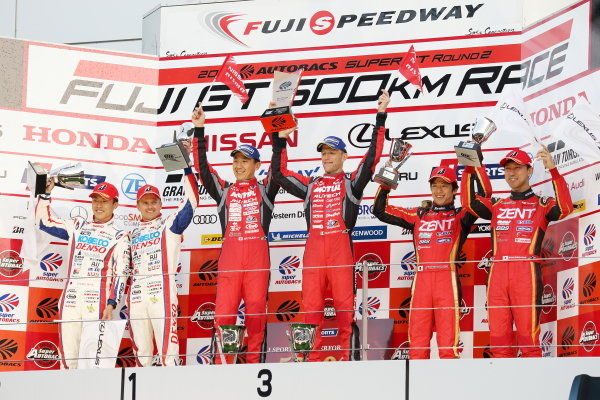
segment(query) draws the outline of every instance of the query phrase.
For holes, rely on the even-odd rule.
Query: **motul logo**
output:
[[[127,138],[123,136],[110,134],[94,133],[82,131],[74,131],[66,129],[55,129],[47,127],[37,127],[28,125],[24,125],[25,130],[24,141],[33,141],[43,143],[49,143],[73,147],[73,146],[117,151],[138,152],[150,154],[154,154],[154,152],[145,138]]]

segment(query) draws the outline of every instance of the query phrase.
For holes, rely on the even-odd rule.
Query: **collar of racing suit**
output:
[[[254,185],[257,183],[257,179],[256,177],[248,180],[237,180],[235,183],[236,186],[243,186],[241,187]]]
[[[432,206],[431,210],[437,212],[448,211],[455,210],[455,207],[453,203],[448,204],[439,206],[437,205]]]
[[[533,188],[529,188],[529,189],[523,192],[517,192],[511,191],[511,193],[510,198],[514,200],[522,200],[530,198],[534,196],[535,194],[532,189]]]

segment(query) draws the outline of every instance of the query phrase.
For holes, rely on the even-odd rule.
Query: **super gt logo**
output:
[[[207,27],[215,34],[225,39],[243,46],[249,47],[242,39],[256,33],[264,34],[311,31],[314,35],[326,35],[334,29],[370,27],[381,25],[401,24],[413,22],[440,21],[467,18],[472,18],[477,11],[481,8],[484,4],[468,4],[468,5],[448,7],[415,9],[408,9],[389,11],[366,12],[361,14],[344,14],[337,17],[330,12],[325,10],[318,11],[310,16],[273,20],[250,20],[243,14],[220,11],[212,12],[198,18],[200,23]]]

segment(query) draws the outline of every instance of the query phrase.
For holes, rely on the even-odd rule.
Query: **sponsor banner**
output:
[[[267,305],[267,322],[284,322],[288,323],[295,322],[304,322],[304,315],[301,314],[303,310],[301,304],[301,291],[295,291],[293,292],[273,292],[269,294]]]
[[[555,268],[559,271],[579,266],[578,261],[579,242],[577,237],[579,229],[579,225],[576,219],[567,219],[567,220],[556,222],[549,226],[542,244],[542,258],[546,258],[545,267],[551,267]]]
[[[557,335],[557,324],[556,321],[540,324],[540,336],[539,334],[540,345],[542,353],[542,357],[556,357],[557,353],[558,340]]]
[[[590,313],[600,311],[600,262],[597,261],[592,263],[581,266],[578,268],[579,280],[579,312],[581,315]]]
[[[65,280],[68,269],[68,261],[67,247],[62,245],[50,245],[46,246],[46,251],[41,251],[37,264],[32,266],[30,273],[31,280],[29,284],[30,288],[36,287],[37,288],[58,289],[62,290],[65,286]]]
[[[26,352],[28,351],[26,344],[26,334],[24,331],[6,330],[2,330],[0,333],[0,369],[3,371],[20,371],[24,370]]]
[[[579,347],[578,357],[597,357],[600,353],[600,334],[599,330],[600,312],[594,311],[595,312],[583,313],[583,312],[579,314],[579,328],[576,333],[575,340]]]
[[[189,283],[189,293],[193,295],[200,294],[215,294],[216,292],[218,261],[220,254],[220,249],[203,249],[199,250],[191,250],[190,252]]]
[[[60,297],[62,293],[62,289],[55,289],[30,287],[28,294],[27,329],[28,332],[40,332],[52,334],[58,334],[59,327],[57,323],[53,323],[54,320],[59,319],[59,315]]]
[[[300,3],[287,5],[283,9],[280,3],[272,0],[265,0],[255,4],[242,4],[233,6],[226,4],[206,4],[183,7],[161,7],[160,12],[161,25],[159,54],[162,58],[184,55],[221,53],[279,49],[286,44],[291,47],[331,46],[353,43],[363,43],[366,31],[376,37],[415,39],[431,36],[433,31],[438,36],[471,35],[514,32],[521,30],[520,13],[505,13],[506,9],[517,10],[519,3],[512,0],[501,5],[461,2],[448,6],[442,2],[433,3],[424,8],[422,3],[414,0],[403,2],[401,8],[393,1],[385,1],[376,5],[355,1],[342,4],[331,0],[321,2],[317,5]],[[193,37],[210,37],[211,40],[198,43]],[[263,12],[264,9],[278,10],[276,14]],[[171,26],[177,26],[178,30],[167,29]],[[456,29],[457,24],[464,28],[460,30]]]
[[[13,331],[27,331],[28,299],[28,290],[27,286],[2,284],[0,287],[0,330]]]
[[[540,323],[544,324],[556,320],[557,314],[557,306],[558,296],[561,295],[557,289],[557,279],[556,270],[552,269],[544,268],[542,270],[542,285],[541,304]]]
[[[389,305],[390,298],[388,289],[369,288],[366,302],[363,302],[363,289],[357,289],[356,300],[357,309],[354,317],[358,320],[366,317],[369,319],[382,319],[389,318]]]
[[[474,298],[473,321],[473,330],[477,332],[485,331],[489,331],[488,319],[487,302],[487,294],[485,285],[475,285],[473,288]]]
[[[286,247],[278,248],[274,247],[270,250],[271,268],[271,275],[269,289],[270,292],[296,292],[301,290],[302,278],[302,258],[304,250],[302,247]]]
[[[212,356],[210,347],[211,343],[211,338],[188,338],[187,341],[186,365],[210,365],[211,360]]]
[[[215,294],[203,294],[195,295],[193,294],[188,296],[188,312],[186,316],[188,328],[187,332],[188,338],[207,338],[211,337],[215,319]]]
[[[190,274],[190,268],[191,252],[187,251],[182,251],[180,254],[179,260],[177,265],[175,278],[177,291],[178,295],[180,296],[189,294]]]
[[[27,332],[25,345],[26,349],[26,355],[25,370],[41,370],[60,369],[59,336],[57,332],[51,333]]]
[[[366,265],[369,292],[373,288],[388,288],[390,279],[390,267],[389,265],[390,245],[384,242],[371,243],[359,242],[354,244],[354,255],[356,262],[356,278],[357,288],[363,289],[363,274]]]
[[[410,288],[417,269],[417,260],[412,241],[407,243],[390,243],[390,279],[389,288]]]
[[[394,332],[408,333],[408,324],[410,312],[410,303],[411,295],[410,288],[405,287],[403,288],[391,288],[389,292],[390,306],[389,317],[394,319]]]
[[[596,262],[598,261],[600,245],[600,235],[597,239],[597,227],[600,227],[600,219],[598,218],[598,214],[592,214],[587,216],[579,218],[579,241],[578,245],[579,253],[579,265],[581,266]]]
[[[579,292],[578,288],[580,287],[578,268],[571,268],[557,272],[557,319],[560,320],[566,318],[575,316],[579,314]]]
[[[579,323],[579,316],[567,317],[569,318],[559,319],[556,321],[557,331],[557,348],[556,353],[558,357],[569,357],[578,356],[580,349],[578,345],[580,336]]]
[[[136,358],[133,349],[132,343],[130,338],[123,338],[121,341],[117,357],[116,364],[116,368],[131,368],[136,366]]]
[[[27,286],[29,283],[30,271],[25,268],[23,258],[21,254],[22,250],[22,239],[0,238],[0,277],[3,281],[3,283],[18,286]]]

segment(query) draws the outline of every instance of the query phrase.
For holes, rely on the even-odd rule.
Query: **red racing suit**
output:
[[[326,175],[322,177],[306,177],[287,169],[286,140],[279,138],[275,133],[273,139],[273,175],[282,187],[292,195],[303,200],[308,229],[308,237],[303,258],[302,289],[302,299],[306,323],[321,325],[324,317],[324,300],[327,283],[330,284],[339,327],[339,338],[344,360],[360,359],[358,329],[354,321],[355,299],[355,264],[351,234],[356,222],[359,205],[363,195],[363,191],[373,175],[375,167],[380,160],[384,138],[386,113],[380,112],[377,117],[369,148],[354,172],[347,174],[343,172],[335,175]],[[322,340],[319,328],[314,348],[319,349]],[[310,357],[312,361],[320,361],[322,357],[320,351]]]
[[[218,279],[215,309],[215,325],[235,325],[238,307],[242,298],[245,302],[246,314],[245,321],[248,337],[248,352],[246,358],[247,363],[264,362],[266,355],[266,323],[267,297],[270,275],[270,262],[268,240],[267,236],[274,206],[274,201],[280,186],[272,179],[271,171],[263,180],[259,181],[255,178],[247,181],[226,182],[220,178],[218,174],[207,161],[204,128],[195,128],[194,134],[197,139],[198,159],[201,180],[207,191],[216,203],[223,233],[223,242],[218,263]],[[213,334],[212,351],[216,354],[215,334]]]
[[[492,234],[493,262],[489,272],[487,286],[487,302],[491,349],[494,357],[515,357],[515,347],[512,327],[514,321],[517,331],[517,344],[520,348],[522,357],[541,357],[539,337],[540,326],[539,321],[542,287],[539,258],[543,239],[549,222],[563,219],[574,210],[567,184],[556,168],[550,170],[556,198],[538,197],[531,188],[524,192],[511,192],[510,198],[498,199],[478,196],[472,189],[476,182],[489,182],[488,174],[474,174],[472,167],[466,167],[463,174],[463,180],[470,180],[469,189],[461,192],[461,200],[464,206],[480,218],[491,220]]]
[[[117,305],[124,291],[129,273],[129,233],[114,226],[114,218],[105,223],[89,222],[79,218],[71,220],[59,220],[50,211],[50,196],[40,195],[36,207],[36,219],[41,230],[53,236],[68,242],[68,278],[60,300],[60,320],[71,320],[75,322],[62,322],[59,330],[61,350],[63,358],[61,368],[77,369],[83,320],[100,320],[107,304]]]
[[[464,208],[455,208],[454,204],[428,207],[406,208],[388,205],[389,189],[381,186],[377,194],[372,213],[380,220],[389,224],[397,225],[412,231],[417,263],[417,270],[412,283],[409,319],[409,359],[426,359],[430,357],[430,343],[434,327],[437,332],[437,343],[440,358],[458,358],[459,329],[461,290],[457,267],[462,247],[477,217]],[[491,186],[483,187],[481,193],[490,196]],[[466,186],[464,178],[460,185]]]
[[[178,365],[179,351],[179,343],[177,333],[178,301],[175,279],[179,258],[183,233],[190,223],[199,200],[197,181],[191,169],[186,169],[184,181],[186,199],[176,212],[165,218],[160,216],[150,221],[143,221],[131,232],[131,254],[133,269],[132,283],[129,298],[129,309],[132,340],[138,361],[141,366],[151,366],[155,339],[162,366],[171,366]]]

